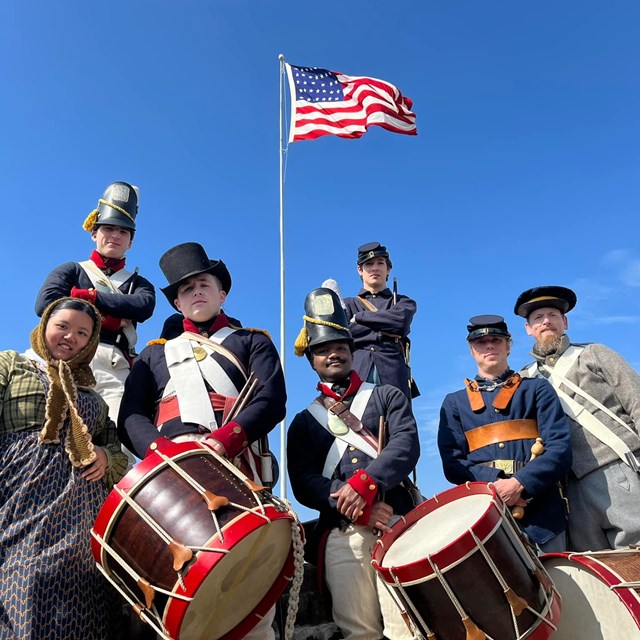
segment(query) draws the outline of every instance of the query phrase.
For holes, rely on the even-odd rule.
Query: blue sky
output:
[[[0,67],[2,80],[0,170],[4,250],[0,254],[4,313],[0,314],[0,348],[24,348],[34,323],[33,300],[44,276],[61,261],[87,258],[93,244],[80,226],[107,184],[120,179],[139,185],[141,196],[138,230],[128,263],[159,286],[166,284],[157,264],[160,254],[178,242],[197,240],[229,266],[234,283],[225,309],[249,326],[267,328],[279,344],[278,53],[292,64],[325,67],[352,75],[368,75],[392,82],[414,101],[419,135],[411,138],[373,128],[359,141],[329,137],[288,146],[285,193],[286,357],[289,420],[313,398],[315,378],[306,361],[292,356],[307,292],[333,276],[347,296],[360,288],[355,268],[356,246],[376,239],[390,247],[400,292],[413,296],[420,306],[412,330],[414,374],[424,394],[414,404],[423,446],[418,479],[426,495],[445,489],[435,439],[441,399],[475,372],[464,338],[468,317],[482,313],[504,314],[514,333],[513,367],[526,363],[530,342],[512,309],[516,296],[531,285],[560,284],[576,289],[579,306],[569,315],[572,340],[606,342],[639,369],[640,259],[638,211],[640,107],[640,4],[635,0],[588,1],[416,0],[396,5],[376,0],[314,3],[235,0],[114,0],[109,2],[6,0],[0,8]],[[171,308],[160,293],[155,317],[140,327],[142,342],[155,338]]]

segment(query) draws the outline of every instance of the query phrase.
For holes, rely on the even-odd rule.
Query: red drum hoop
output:
[[[372,564],[396,601],[409,625],[426,637],[436,637],[440,640],[464,640],[476,633],[498,640],[546,640],[554,632],[560,612],[560,600],[535,553],[525,541],[513,519],[491,485],[475,482],[452,488],[424,502],[392,526],[390,532],[382,536],[374,548]]]
[[[186,640],[236,640],[245,636],[272,607],[294,577],[292,530],[296,521],[288,506],[250,480],[228,462],[198,442],[174,443],[167,440],[129,472],[110,493],[98,515],[92,531],[92,550],[99,569],[143,618],[165,637]]]
[[[553,553],[542,556],[542,562],[563,598],[563,611],[554,640],[572,640],[576,638],[583,640],[640,640],[640,549],[621,549],[583,553]]]

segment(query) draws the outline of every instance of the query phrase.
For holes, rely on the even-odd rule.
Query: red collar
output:
[[[230,326],[228,318],[223,312],[220,312],[218,316],[217,315],[205,333],[194,323],[189,318],[184,318],[183,323],[183,327],[185,331],[200,334],[206,333],[207,337],[212,335],[222,328]]]
[[[109,270],[114,273],[124,268],[125,264],[125,258],[120,260],[111,258],[105,258],[95,250],[93,250],[90,259],[93,262],[103,271]]]
[[[322,382],[318,382],[317,389],[323,394],[336,400],[340,400],[343,398],[356,394],[362,384],[362,381],[355,370],[352,370],[350,376],[350,384],[343,396],[336,393],[331,389],[331,385]]]

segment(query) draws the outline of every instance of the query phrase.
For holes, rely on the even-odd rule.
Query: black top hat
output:
[[[100,225],[111,225],[123,227],[135,232],[135,219],[138,212],[138,207],[139,193],[138,188],[125,182],[114,182],[108,186],[99,202],[97,213],[97,218],[93,224],[93,228]]]
[[[509,333],[507,325],[502,316],[494,315],[479,315],[470,318],[467,328],[468,331],[467,340],[472,341],[487,335],[500,336],[510,338],[511,334]]]
[[[324,343],[335,341],[348,341],[352,346],[353,342],[345,311],[341,305],[340,298],[333,290],[324,287],[315,289],[308,294],[304,304],[305,308],[304,325],[295,343],[296,354],[301,356],[307,350]]]
[[[519,295],[514,306],[514,313],[522,317],[527,318],[534,311],[540,308],[547,307],[558,308],[564,315],[575,307],[577,300],[577,296],[572,290],[565,287],[557,286],[539,286],[527,290]]]
[[[175,307],[175,301],[180,284],[190,277],[203,273],[210,273],[220,281],[222,290],[228,294],[231,288],[231,276],[226,266],[221,260],[213,261],[209,259],[204,249],[199,243],[189,242],[174,246],[162,255],[159,262],[160,267],[168,281],[169,285],[161,289],[171,305]]]
[[[369,260],[379,257],[385,258],[391,269],[391,261],[386,247],[377,242],[371,242],[361,245],[358,249],[357,265],[361,266]]]

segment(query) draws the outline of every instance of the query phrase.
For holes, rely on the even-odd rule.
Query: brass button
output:
[[[377,487],[373,484],[369,485],[369,491],[374,491],[376,488]]]
[[[499,448],[504,449],[506,445],[504,444],[506,443],[501,442],[498,444]]]
[[[556,360],[556,358],[552,357],[550,357],[549,360],[549,362],[554,363]]]
[[[355,447],[351,446],[349,448],[350,451],[354,451],[355,449]]]
[[[233,432],[237,434],[240,434],[242,430],[243,429],[239,426],[237,426],[233,428]]]
[[[364,474],[361,474],[360,478],[362,481],[366,481],[367,479],[367,475],[363,473]]]
[[[354,465],[355,464],[358,462],[358,459],[354,457],[354,458],[351,459],[351,461]]]
[[[244,441],[242,445],[243,447],[247,447],[249,443],[247,442],[249,441]]]
[[[497,413],[501,412],[500,411],[498,408],[494,408],[494,412]]]

